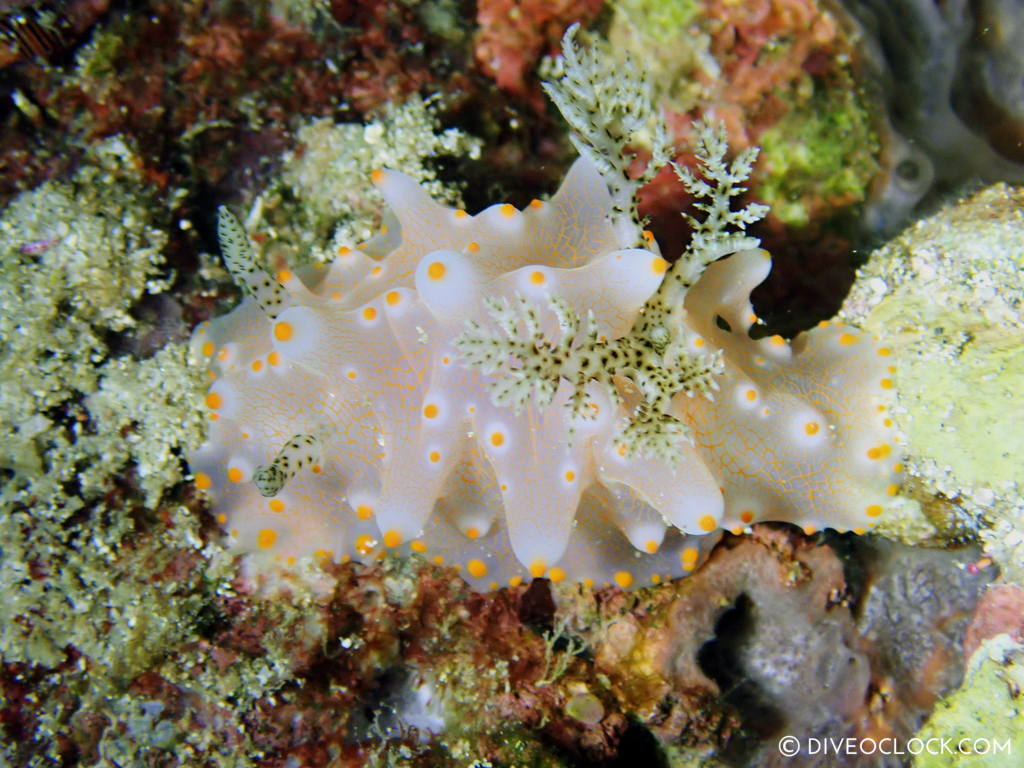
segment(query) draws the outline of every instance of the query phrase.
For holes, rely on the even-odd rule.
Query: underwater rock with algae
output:
[[[1019,425],[1024,422],[1024,231],[1024,192],[1001,184],[982,190],[913,225],[868,258],[840,314],[882,336],[902,363],[894,375],[899,398],[894,417],[907,438],[907,494],[915,498],[929,524],[946,539],[979,531],[1009,580],[1022,581],[1024,502],[1021,497],[1020,472],[1024,442]],[[904,521],[922,520],[911,507]]]
[[[916,737],[927,744],[948,744],[948,750],[924,751],[913,759],[913,768],[994,768],[1011,764],[1013,753],[1024,741],[1024,723],[1020,715],[1019,695],[1024,685],[1024,647],[1004,633],[987,640],[968,661],[967,681],[963,688],[941,703]]]

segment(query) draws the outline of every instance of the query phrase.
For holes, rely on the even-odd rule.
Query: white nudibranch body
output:
[[[222,244],[235,276],[251,294],[233,312],[197,327],[192,345],[217,377],[206,399],[211,419],[208,443],[188,459],[231,543],[258,567],[287,567],[305,557],[371,561],[386,551],[415,553],[456,567],[474,588],[491,589],[538,576],[628,587],[660,582],[693,570],[725,530],[764,520],[790,521],[809,529],[867,530],[896,494],[895,430],[889,417],[892,375],[887,350],[856,329],[828,323],[788,342],[778,337],[753,340],[750,291],[768,275],[771,258],[759,248],[737,252],[708,266],[691,286],[694,267],[672,269],[654,250],[631,247],[610,223],[611,195],[588,159],[579,159],[554,198],[519,210],[505,203],[473,215],[443,207],[400,172],[376,171],[373,177],[388,204],[387,231],[360,250],[343,250],[326,272],[305,280],[284,270],[266,284],[228,214],[222,214]]]

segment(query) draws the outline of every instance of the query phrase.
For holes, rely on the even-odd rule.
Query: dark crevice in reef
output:
[[[519,620],[539,633],[552,631],[554,623],[555,607],[554,599],[551,593],[550,582],[546,579],[534,579],[527,588],[521,597],[518,612]]]
[[[615,758],[605,764],[604,768],[633,768],[637,766],[643,766],[647,768],[669,768],[669,763],[657,738],[645,727],[638,723],[631,723],[621,737],[618,747],[618,753]]]
[[[749,596],[742,592],[730,608],[721,615],[715,625],[715,637],[705,643],[698,653],[698,663],[702,671],[717,684],[722,692],[722,702],[738,711],[745,728],[734,735],[722,757],[731,765],[744,765],[757,744],[782,728],[785,722],[783,713],[776,708],[757,683],[750,679],[744,667],[744,648],[755,631],[757,620],[757,608]]]

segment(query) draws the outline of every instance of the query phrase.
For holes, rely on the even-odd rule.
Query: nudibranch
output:
[[[889,351],[855,328],[827,323],[788,342],[780,337],[754,339],[750,292],[770,272],[770,256],[758,247],[691,255],[670,266],[651,237],[630,243],[615,223],[613,195],[590,159],[579,158],[554,196],[521,209],[499,203],[475,215],[441,206],[399,171],[381,170],[372,175],[389,208],[380,234],[360,248],[342,249],[323,274],[267,273],[256,264],[241,226],[222,208],[219,234],[228,267],[249,296],[232,312],[196,328],[193,351],[208,361],[215,378],[206,399],[211,421],[208,442],[188,460],[234,547],[260,565],[287,567],[305,558],[371,561],[387,552],[412,553],[456,567],[475,589],[492,589],[534,577],[627,587],[651,584],[693,571],[724,529],[738,531],[759,520],[786,521],[812,529],[866,530],[876,523],[898,489],[897,435],[889,413],[893,397]]]

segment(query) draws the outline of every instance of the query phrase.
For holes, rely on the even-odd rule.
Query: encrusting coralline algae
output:
[[[894,369],[888,348],[850,326],[826,323],[788,343],[780,337],[753,340],[749,292],[767,276],[771,260],[743,230],[764,213],[758,206],[729,210],[755,157],[750,151],[727,164],[724,137],[712,124],[699,127],[701,176],[678,172],[697,202],[693,239],[680,260],[669,266],[635,214],[635,192],[647,177],[628,178],[625,145],[652,117],[649,92],[641,76],[612,74],[593,52],[575,47],[573,27],[564,38],[565,75],[546,88],[573,128],[572,141],[582,154],[557,195],[519,210],[505,203],[474,215],[440,206],[405,176],[393,171],[375,171],[374,180],[390,207],[380,234],[355,249],[342,248],[325,274],[307,284],[286,268],[271,276],[256,265],[241,227],[222,209],[218,226],[226,263],[250,297],[230,315],[198,327],[192,345],[218,376],[206,399],[212,422],[209,442],[191,457],[198,485],[213,496],[215,511],[236,548],[285,567],[304,558],[373,560],[386,550],[415,552],[459,567],[473,586],[491,589],[532,576],[636,587],[691,571],[714,542],[713,532],[769,519],[862,532],[873,526],[898,491],[899,464],[895,426],[889,415]],[[669,156],[663,129],[655,132],[654,164]]]

